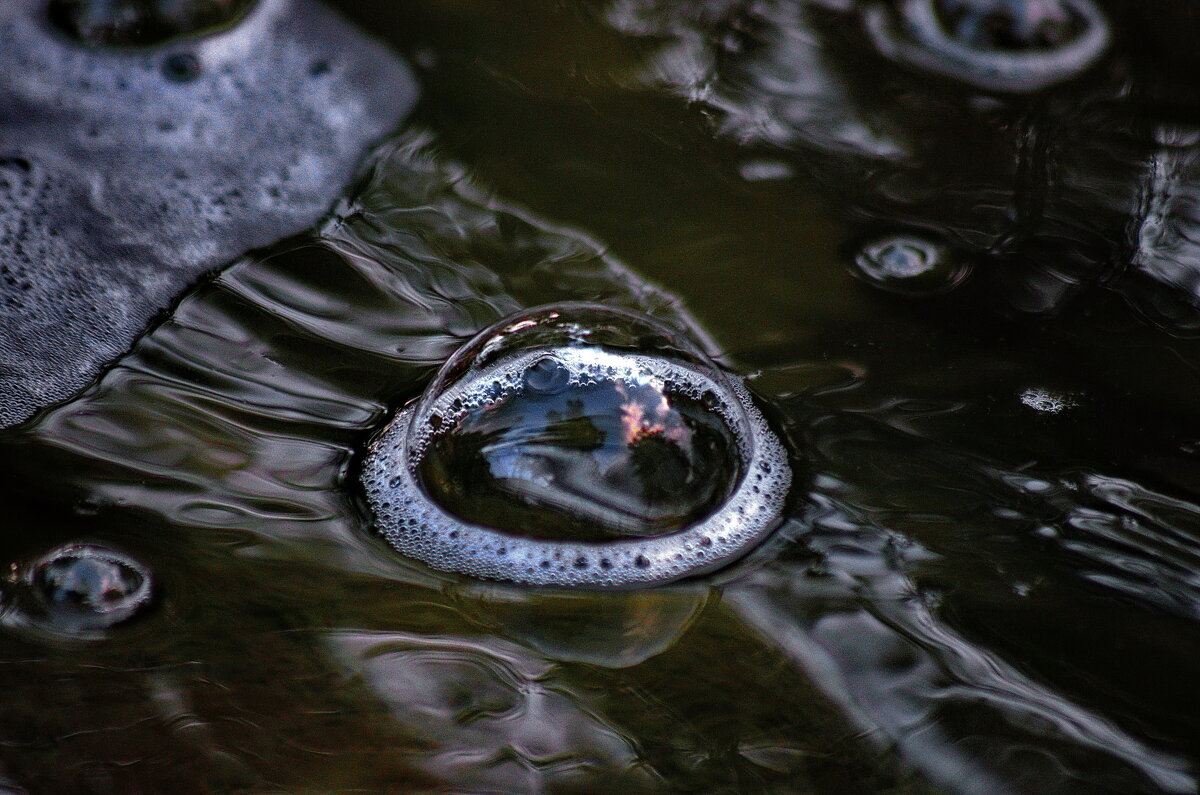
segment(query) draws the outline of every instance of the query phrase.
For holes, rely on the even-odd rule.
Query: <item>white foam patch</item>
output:
[[[649,355],[621,354],[591,347],[558,349],[551,353],[569,370],[571,387],[602,380],[626,381],[656,379],[674,390],[699,399],[708,394],[716,397],[714,408],[734,434],[742,461],[742,475],[725,502],[707,518],[670,535],[599,542],[569,542],[524,537],[460,520],[432,500],[422,487],[416,472],[423,452],[435,432],[430,418],[441,417],[441,429],[452,427],[456,419],[472,409],[523,388],[523,376],[530,365],[547,354],[544,349],[511,357],[485,370],[470,381],[453,385],[417,417],[413,406],[402,411],[371,446],[361,476],[378,530],[398,551],[438,569],[483,578],[543,586],[612,588],[663,583],[723,566],[748,551],[777,526],[792,479],[786,451],[756,407],[744,386],[735,380],[716,379],[690,365]]]
[[[24,421],[40,409],[74,395],[129,346],[179,294],[205,273],[251,250],[305,230],[321,219],[352,178],[368,148],[395,128],[417,100],[416,77],[385,45],[370,39],[317,0],[259,0],[241,22],[226,30],[143,48],[90,48],[74,43],[50,26],[44,0],[0,0],[0,333],[0,428]],[[198,72],[188,80],[173,79],[167,66],[178,57],[194,59]]]

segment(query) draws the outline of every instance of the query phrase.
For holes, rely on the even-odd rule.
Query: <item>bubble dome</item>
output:
[[[418,401],[401,411],[370,446],[361,477],[377,529],[395,549],[438,570],[533,585],[581,587],[622,587],[666,582],[719,567],[746,552],[776,527],[792,479],[785,451],[744,388],[684,337],[650,318],[594,304],[572,303],[533,308],[501,321],[479,333],[446,362]]]

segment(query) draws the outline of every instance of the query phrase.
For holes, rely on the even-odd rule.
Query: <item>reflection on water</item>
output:
[[[340,5],[420,64],[428,97],[415,126],[379,146],[357,185],[316,231],[247,255],[197,287],[86,392],[0,437],[8,529],[0,544],[17,573],[0,588],[0,687],[16,696],[0,706],[0,780],[37,792],[397,790],[816,792],[1195,792],[1200,746],[1195,730],[1200,489],[1192,296],[1189,94],[1131,45],[1174,38],[1166,23],[1105,2],[1113,41],[1085,73],[1019,100],[915,69],[881,72],[857,3],[701,4],[685,15],[670,3],[384,5],[347,0]],[[735,566],[669,587],[617,593],[520,589],[437,572],[399,554],[376,535],[356,484],[368,441],[466,339],[522,306],[584,299],[649,313],[697,340],[755,389],[802,473],[780,530]],[[41,628],[22,623],[28,566],[60,548],[117,549],[155,582],[154,597],[132,618],[79,637],[51,613]],[[933,297],[881,290],[850,275],[864,241],[914,239],[971,261],[972,278]],[[53,581],[93,605],[115,572],[91,568]],[[1056,318],[1010,316],[1013,308],[1061,311]],[[29,169],[3,160],[19,192]]]
[[[328,639],[333,658],[344,662],[350,674],[363,679],[401,727],[420,727],[411,762],[433,782],[451,782],[463,790],[514,792],[622,790],[636,792],[657,790],[662,780],[640,761],[632,743],[618,728],[605,724],[573,690],[570,682],[560,683],[553,665],[516,645],[493,641],[485,647],[469,642],[390,633],[336,633]]]
[[[635,370],[599,380],[567,370],[574,356],[567,348],[552,360],[545,356],[528,368],[521,391],[502,395],[468,411],[451,426],[430,439],[420,463],[424,485],[432,497],[458,517],[477,523],[507,526],[519,535],[587,541],[664,535],[706,518],[727,495],[740,476],[741,462],[736,438],[718,415],[697,398]],[[545,377],[546,362],[563,373],[561,388],[549,389],[533,385]]]

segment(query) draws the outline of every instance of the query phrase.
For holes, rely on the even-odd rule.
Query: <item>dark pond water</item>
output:
[[[75,49],[89,85],[53,86],[52,71],[7,71],[0,81],[20,102],[0,109],[4,420],[0,439],[7,575],[0,590],[0,786],[15,792],[553,792],[1076,793],[1195,792],[1200,771],[1200,341],[1200,88],[1194,80],[1200,17],[1186,2],[820,1],[792,2],[337,0],[336,10],[413,66],[420,101],[401,62],[309,3],[262,0],[258,8],[214,2],[143,28],[104,27],[73,2],[55,3],[58,26],[108,45]],[[743,380],[789,453],[793,480],[777,530],[734,564],[662,586],[558,591],[437,571],[396,551],[376,530],[359,478],[370,442],[476,332],[522,308],[563,301],[597,302],[654,316]],[[197,142],[146,143],[138,123],[168,135],[153,114],[131,120],[97,77],[122,74],[108,57],[139,73],[137,108],[174,107]],[[239,78],[265,10],[285,14],[274,54]],[[246,14],[231,32],[171,39],[184,28]],[[92,113],[116,131],[93,136],[69,126]],[[707,481],[739,465],[710,463],[679,475]],[[679,401],[695,432],[708,426],[699,402]],[[723,494],[718,483],[685,507],[702,513]],[[201,175],[185,192],[163,164]],[[696,448],[736,458],[736,440]],[[604,383],[590,393],[597,416],[609,399]]]

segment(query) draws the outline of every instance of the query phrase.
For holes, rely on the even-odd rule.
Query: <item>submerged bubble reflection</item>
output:
[[[439,569],[535,584],[611,586],[667,581],[726,563],[766,535],[778,521],[790,479],[785,453],[742,387],[728,379],[700,350],[652,320],[590,304],[566,304],[530,310],[485,330],[448,361],[418,404],[402,413],[374,445],[364,468],[364,484],[380,530],[396,548]]]

